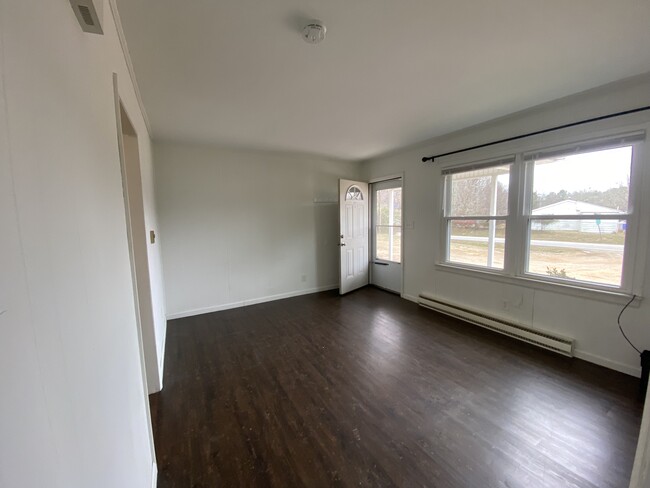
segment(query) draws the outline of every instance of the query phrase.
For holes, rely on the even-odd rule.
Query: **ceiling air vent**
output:
[[[84,32],[99,34],[103,34],[103,32],[95,4],[96,0],[69,0],[74,11],[78,21],[81,27]],[[101,3],[99,3],[99,4],[101,8]]]

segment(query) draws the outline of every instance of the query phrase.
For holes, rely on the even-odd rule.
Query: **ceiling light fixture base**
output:
[[[321,42],[325,39],[326,31],[326,27],[321,21],[317,20],[312,20],[303,28],[302,32],[302,36],[305,41],[310,44],[317,44]]]

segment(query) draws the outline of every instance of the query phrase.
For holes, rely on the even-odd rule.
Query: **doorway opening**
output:
[[[116,114],[118,146],[125,208],[126,226],[132,277],[135,311],[142,377],[145,397],[145,404],[152,460],[155,480],[157,476],[157,469],[150,409],[148,395],[161,390],[162,386],[158,365],[153,314],[153,303],[151,291],[144,208],[138,137],[137,133],[119,96],[117,75],[113,73],[113,83]]]
[[[367,285],[369,281],[368,249],[369,233],[368,216],[369,204],[368,183],[349,180],[339,179],[340,240],[339,244],[340,250],[340,270],[339,293],[342,295]]]
[[[147,233],[145,223],[141,176],[138,137],[136,132],[121,101],[119,100],[120,145],[123,186],[130,252],[135,293],[136,313],[139,325],[144,357],[145,369],[148,393],[153,393],[159,391],[161,387],[157,357],[149,265],[147,245]]]

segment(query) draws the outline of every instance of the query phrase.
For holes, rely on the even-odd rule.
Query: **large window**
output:
[[[444,169],[444,262],[455,266],[481,269],[506,275],[550,282],[567,283],[589,288],[631,291],[632,251],[629,241],[630,227],[635,224],[634,185],[633,171],[636,153],[645,134],[636,134],[527,153],[521,153],[508,158]]]
[[[446,195],[445,212],[447,239],[447,261],[454,263],[473,265],[491,268],[504,269],[506,222],[508,215],[508,203],[510,168],[513,158],[474,167],[470,169],[453,170],[446,172],[445,183]]]
[[[533,179],[529,220],[527,271],[533,274],[575,281],[591,282],[620,287],[622,283],[623,261],[628,218],[630,174],[632,159],[632,145],[614,148],[553,156],[538,155],[532,158],[531,170]]]

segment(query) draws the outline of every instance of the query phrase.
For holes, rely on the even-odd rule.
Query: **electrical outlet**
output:
[[[307,277],[304,273],[301,277],[301,282],[306,282],[307,278]]]

